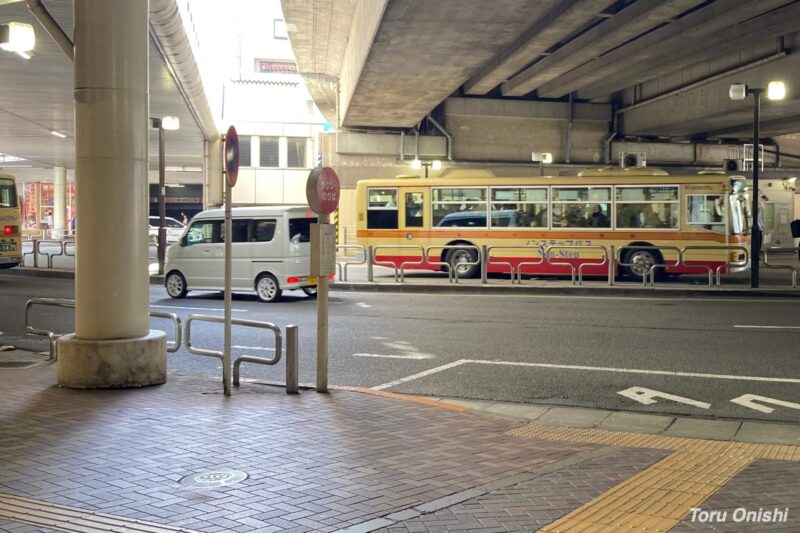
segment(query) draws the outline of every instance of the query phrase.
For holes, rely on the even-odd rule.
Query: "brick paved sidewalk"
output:
[[[220,394],[220,385],[205,378],[172,375],[166,386],[124,391],[75,391],[56,388],[53,365],[1,372],[0,385],[0,530],[13,532],[88,531],[131,531],[156,533],[171,531],[235,532],[308,531],[531,531],[544,527],[554,531],[571,531],[590,517],[620,505],[608,497],[633,481],[644,495],[656,490],[661,474],[685,467],[681,454],[692,454],[692,448],[679,443],[611,442],[604,433],[546,433],[517,421],[352,391],[286,396],[282,389],[247,383],[229,399]],[[736,505],[789,507],[789,525],[800,531],[799,464],[792,447],[732,449],[729,484],[714,485],[703,507],[720,509]],[[690,509],[677,507],[669,523],[685,530],[701,529],[700,525],[682,520]],[[247,477],[229,485],[200,488],[193,477],[206,473],[205,482],[236,481],[233,470]],[[617,531],[615,519],[594,521],[596,531]],[[758,483],[758,490],[749,495],[741,483]],[[726,531],[749,531],[740,524],[726,524]],[[656,515],[650,526],[669,522]],[[775,476],[784,469],[793,475]],[[779,462],[764,457],[791,459]]]

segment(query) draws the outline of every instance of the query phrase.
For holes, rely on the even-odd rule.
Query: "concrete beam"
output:
[[[351,101],[356,89],[376,35],[389,0],[358,0],[354,14],[353,20],[343,59],[339,77],[339,117],[346,117]],[[337,127],[342,125],[337,123]]]
[[[667,21],[698,4],[700,0],[639,0],[607,20],[568,43],[502,85],[502,95],[507,96],[524,96],[546,83],[615,47]]]
[[[612,0],[563,0],[510,44],[504,48],[489,62],[468,80],[463,89],[467,94],[478,95],[486,94],[499,84],[506,81],[551,47],[580,28],[611,4]]]
[[[354,132],[345,130],[335,133],[336,142],[335,147],[336,153],[341,155],[388,156],[400,159],[400,134],[387,134]],[[445,158],[447,153],[446,138],[441,136],[419,135],[419,153],[416,152],[416,139],[414,135],[405,135],[403,155],[411,160],[416,155],[428,158]]]
[[[719,78],[712,82],[695,87],[675,96],[641,103],[635,107],[621,113],[620,120],[621,133],[625,135],[658,135],[687,136],[705,134],[729,128],[741,127],[745,129],[751,127],[753,105],[751,95],[744,101],[732,101],[727,97],[731,83],[743,83],[755,87],[764,87],[779,71],[793,98],[779,102],[772,102],[762,99],[762,119],[764,123],[800,113],[800,94],[792,91],[791,87],[800,87],[800,56],[790,55],[769,63],[758,66],[746,71]],[[799,123],[793,131],[800,131]]]
[[[492,99],[460,98],[452,97],[445,101],[445,113],[447,117],[456,115],[471,116],[529,118],[565,121],[569,119],[569,104],[565,102],[523,101]],[[573,119],[577,121],[598,121],[608,123],[612,118],[612,109],[610,104],[575,103]]]
[[[672,47],[669,43],[659,43],[655,49],[665,51],[657,57],[639,56],[628,58],[621,62],[624,66],[624,70],[614,68],[608,71],[606,63],[597,63],[597,68],[605,74],[580,88],[580,98],[591,99],[604,97],[613,92],[681,69],[725,54],[735,52],[755,42],[761,42],[797,31],[800,27],[800,4],[793,3],[738,26],[727,28],[716,33],[701,35],[694,39],[678,39]]]
[[[559,97],[587,86],[599,81],[606,82],[610,77],[620,74],[620,80],[639,72],[632,71],[631,65],[638,65],[641,69],[649,66],[670,63],[676,53],[680,55],[690,49],[701,50],[706,47],[709,35],[745,21],[751,26],[753,18],[786,4],[790,0],[719,0],[711,4],[588,62],[540,87],[537,94],[543,97]],[[622,86],[632,86],[632,82]],[[647,75],[651,75],[648,68]]]

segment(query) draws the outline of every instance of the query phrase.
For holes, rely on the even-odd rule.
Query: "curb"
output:
[[[340,281],[329,284],[332,291],[372,292],[422,294],[438,293],[443,294],[535,295],[574,296],[626,296],[676,298],[705,298],[709,297],[728,298],[767,298],[800,299],[800,291],[780,288],[773,289],[725,288],[698,288],[694,289],[682,288],[622,286],[545,286],[501,285],[496,284],[482,285],[471,283],[458,284],[450,283],[444,284],[438,283],[416,284],[391,283],[345,282]],[[29,267],[19,267],[1,272],[9,275],[61,279],[74,279],[74,271],[57,269],[36,269]],[[151,285],[163,285],[164,277],[160,275],[153,275],[149,277]]]
[[[736,298],[747,297],[786,298],[791,299],[800,298],[800,291],[780,289],[753,289],[726,288],[720,289],[702,288],[692,289],[682,288],[611,286],[543,286],[452,284],[412,284],[345,282],[335,282],[330,285],[330,290],[347,291],[421,294],[439,293],[448,294],[476,294],[509,295],[519,294],[534,295],[613,296],[679,297],[683,298],[704,297],[725,297]]]

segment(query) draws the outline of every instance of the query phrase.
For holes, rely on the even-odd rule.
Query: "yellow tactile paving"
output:
[[[703,455],[724,455],[730,457],[738,456],[753,459],[772,459],[790,461],[800,461],[800,446],[760,444],[708,440],[682,437],[671,437],[651,434],[631,433],[594,429],[576,428],[565,428],[531,423],[509,431],[507,435],[546,440],[564,441],[622,447],[659,449],[691,452]]]
[[[768,459],[800,462],[800,446],[741,443],[577,428],[565,428],[535,424],[529,424],[510,431],[508,435],[531,438],[624,447],[672,450],[672,454],[593,500],[540,530],[544,532],[572,532],[663,531],[671,530],[693,507],[697,507],[734,477],[754,459]]]

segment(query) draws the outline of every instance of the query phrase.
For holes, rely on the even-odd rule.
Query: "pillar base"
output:
[[[166,383],[166,335],[163,331],[151,330],[147,336],[138,338],[103,340],[90,340],[78,338],[73,334],[64,335],[58,339],[58,355],[57,376],[58,384],[63,387],[82,389],[121,388],[133,388]]]

